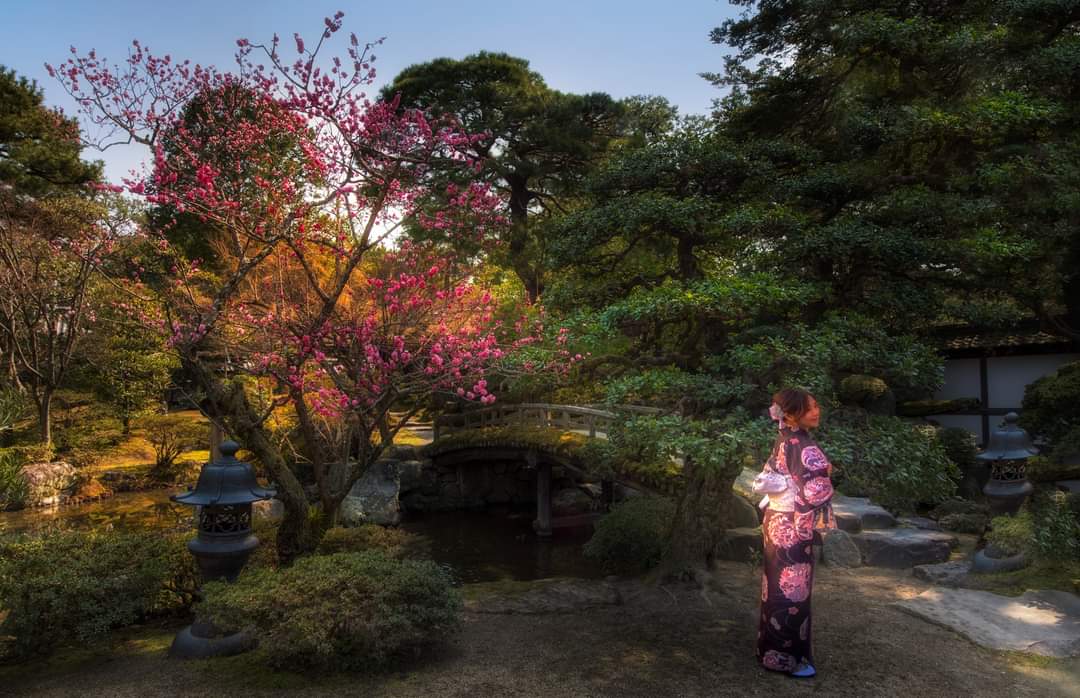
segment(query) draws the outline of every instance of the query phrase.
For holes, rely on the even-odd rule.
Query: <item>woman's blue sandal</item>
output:
[[[816,670],[810,663],[800,663],[790,674],[790,676],[798,678],[809,678],[816,675]]]

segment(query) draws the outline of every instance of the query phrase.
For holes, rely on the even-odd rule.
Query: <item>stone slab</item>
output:
[[[971,561],[966,560],[955,560],[936,564],[918,565],[913,568],[913,576],[929,583],[954,588],[964,586],[971,569]]]
[[[941,525],[937,522],[931,519],[924,517],[910,516],[912,517],[901,517],[897,520],[899,525],[926,530],[941,530]]]
[[[832,500],[833,511],[837,517],[839,528],[853,533],[870,529],[886,529],[895,527],[897,523],[895,517],[881,506],[872,503],[869,498],[849,497],[835,494]]]
[[[867,530],[851,536],[863,555],[864,565],[902,569],[919,565],[943,562],[949,559],[952,550],[959,542],[955,536],[942,532],[905,528],[895,528],[880,530]]]
[[[896,602],[896,606],[918,617],[953,630],[979,645],[997,650],[1007,650],[1060,658],[1080,656],[1080,597],[1063,591],[1028,591],[1018,597],[1006,597],[982,591],[965,589],[933,588],[914,598]]]

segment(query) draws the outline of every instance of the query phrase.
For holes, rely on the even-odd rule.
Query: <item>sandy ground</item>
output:
[[[464,631],[449,645],[390,674],[313,676],[273,673],[255,663],[253,655],[202,662],[175,662],[163,657],[172,629],[145,634],[107,652],[79,660],[4,668],[0,673],[0,693],[7,695],[77,696],[234,695],[480,696],[803,696],[1006,697],[1080,697],[1080,659],[1057,661],[988,651],[945,629],[927,623],[889,605],[892,601],[917,594],[928,587],[905,571],[819,569],[814,592],[815,640],[819,677],[800,681],[761,670],[752,657],[759,577],[744,563],[722,563],[704,591],[690,585],[649,586],[633,580],[617,583],[624,603],[570,614],[510,615],[467,613]]]

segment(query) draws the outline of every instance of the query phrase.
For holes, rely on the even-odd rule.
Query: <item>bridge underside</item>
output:
[[[555,529],[583,526],[596,520],[609,508],[613,500],[614,484],[612,480],[601,480],[601,499],[602,511],[557,517],[552,515],[552,477],[553,467],[557,467],[583,478],[590,476],[582,464],[571,458],[532,447],[496,447],[469,447],[442,452],[432,457],[433,465],[441,467],[457,467],[460,475],[465,465],[481,463],[522,463],[527,470],[535,471],[537,512],[533,524],[537,534],[543,537],[550,536]]]

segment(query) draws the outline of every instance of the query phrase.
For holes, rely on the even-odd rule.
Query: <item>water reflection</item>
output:
[[[168,530],[192,528],[192,508],[170,502],[168,497],[180,490],[168,489],[120,493],[104,500],[76,505],[30,509],[0,513],[0,533],[22,533],[53,527],[88,530],[107,528],[132,530],[137,529]]]
[[[559,576],[594,578],[602,577],[602,571],[582,555],[582,547],[592,534],[590,529],[557,530],[551,539],[541,539],[532,531],[532,513],[509,510],[490,510],[477,512],[445,512],[414,515],[402,524],[402,528],[428,540],[431,556],[435,561],[453,566],[461,582],[467,583],[506,580],[528,580]]]

